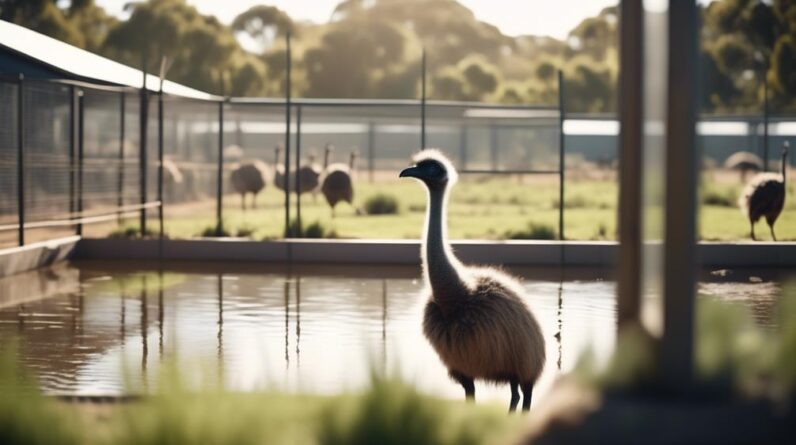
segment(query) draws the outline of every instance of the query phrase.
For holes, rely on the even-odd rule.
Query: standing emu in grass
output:
[[[310,154],[308,163],[301,166],[298,172],[298,194],[312,193],[315,198],[319,184],[319,180],[322,172],[321,167],[315,163],[315,154]]]
[[[453,254],[446,239],[445,213],[449,190],[456,181],[457,173],[450,161],[440,152],[435,150],[425,150],[414,156],[415,165],[402,171],[399,176],[417,178],[425,184],[429,198],[424,239],[421,253],[425,279],[430,291],[430,297],[425,309],[423,327],[425,335],[449,371],[449,375],[463,386],[467,400],[475,400],[474,378],[496,383],[507,382],[511,388],[510,411],[514,411],[520,399],[519,386],[524,394],[522,408],[525,412],[530,408],[533,387],[543,368],[545,361],[545,344],[539,324],[521,298],[522,288],[516,279],[494,269],[464,266]]]
[[[246,210],[246,193],[252,193],[252,208],[256,208],[256,201],[257,195],[266,187],[267,169],[265,164],[258,160],[247,162],[240,165],[231,172],[230,178],[234,190],[241,195],[242,210]]]
[[[285,189],[285,173],[284,166],[281,162],[281,156],[282,146],[278,145],[275,149],[274,179],[274,184],[277,189],[284,191]]]
[[[332,217],[335,217],[335,207],[339,201],[344,201],[353,204],[353,198],[354,192],[352,176],[356,157],[356,153],[352,151],[350,157],[349,164],[337,163],[329,165],[329,157],[332,150],[332,146],[327,146],[325,153],[325,175],[322,183],[321,190],[332,210]]]
[[[739,201],[742,211],[749,218],[751,230],[751,238],[755,241],[754,225],[761,217],[765,217],[774,242],[776,238],[773,226],[783,209],[786,195],[786,175],[789,144],[786,140],[782,148],[781,176],[773,173],[762,173],[755,176],[747,186]]]

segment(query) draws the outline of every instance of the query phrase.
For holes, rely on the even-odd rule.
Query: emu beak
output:
[[[400,178],[404,177],[408,177],[421,178],[421,174],[419,169],[415,166],[407,168],[400,172],[399,176]]]

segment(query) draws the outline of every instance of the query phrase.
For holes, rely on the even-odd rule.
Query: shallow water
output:
[[[162,363],[173,364],[188,381],[215,385],[220,379],[227,388],[241,390],[268,388],[325,393],[334,393],[367,385],[371,368],[395,371],[424,391],[450,398],[462,398],[462,389],[451,380],[423,336],[420,328],[424,299],[419,268],[337,266],[284,268],[241,264],[166,264],[161,271],[146,264],[78,262],[0,280],[0,339],[19,338],[21,360],[37,374],[42,387],[47,393],[90,394],[121,394],[155,388]],[[568,270],[561,285],[558,269],[521,269],[513,272],[523,277],[526,301],[539,320],[546,339],[547,363],[534,395],[545,394],[557,374],[571,370],[584,350],[590,347],[599,362],[608,359],[615,340],[614,284],[601,270]],[[754,272],[729,274],[722,277],[708,274],[700,289],[703,294],[751,308],[758,323],[773,327],[773,310],[781,290],[782,273],[768,272],[758,281]],[[508,388],[476,384],[476,399],[508,400]]]

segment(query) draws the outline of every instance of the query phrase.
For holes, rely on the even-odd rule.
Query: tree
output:
[[[261,50],[264,51],[272,46],[276,38],[285,36],[286,34],[295,32],[295,28],[292,20],[286,13],[275,7],[263,5],[257,5],[238,15],[234,20],[232,24],[232,29],[237,32],[244,32],[258,42]]]

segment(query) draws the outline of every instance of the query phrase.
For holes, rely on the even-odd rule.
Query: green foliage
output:
[[[318,221],[317,220],[303,226],[303,230],[299,230],[298,220],[294,219],[291,221],[286,234],[286,237],[300,237],[313,239],[330,238],[337,238],[337,233],[333,230],[326,229],[322,222]]]
[[[151,228],[147,227],[146,232],[142,235],[139,227],[133,226],[123,226],[118,228],[111,232],[108,236],[109,238],[120,239],[136,239],[149,238],[157,236],[158,234],[154,232]]]
[[[223,225],[217,226],[219,225],[213,225],[205,227],[201,232],[199,236],[202,237],[231,237],[232,235],[230,231]]]
[[[399,206],[398,199],[393,195],[385,193],[379,193],[368,198],[365,202],[364,206],[365,210],[368,215],[378,215],[399,214]]]
[[[552,240],[556,239],[555,231],[551,226],[530,221],[525,229],[506,231],[504,238],[515,240]]]
[[[732,189],[728,188],[722,190],[714,188],[708,188],[703,192],[702,199],[702,203],[705,205],[710,205],[726,207],[733,207],[737,206],[735,193]]]
[[[86,409],[82,406],[60,406],[53,400],[41,396],[16,362],[13,348],[5,348],[0,343],[0,388],[4,389],[0,403],[0,443],[12,445],[31,444],[119,444],[183,444],[196,443],[250,445],[270,443],[323,445],[346,444],[482,444],[503,442],[515,433],[519,425],[517,418],[507,417],[502,409],[441,400],[423,395],[402,381],[375,376],[370,387],[360,393],[331,397],[300,395],[288,395],[273,391],[248,393],[224,392],[206,385],[198,389],[187,388],[172,368],[161,374],[156,394],[128,404]]]
[[[0,386],[2,393],[0,400],[0,443],[11,445],[21,444],[33,445],[66,444],[81,444],[73,416],[60,411],[36,389],[36,384],[18,364],[16,343],[8,339],[0,340]]]
[[[325,24],[295,23],[283,10],[260,4],[240,13],[229,27],[200,12],[183,0],[149,0],[130,3],[128,19],[120,21],[109,16],[91,0],[63,1],[49,0],[0,0],[0,19],[11,21],[138,68],[145,53],[149,70],[154,72],[163,54],[175,60],[168,78],[208,92],[255,96],[282,96],[286,65],[284,36],[289,32],[294,36],[294,94],[310,97],[381,98],[408,98],[418,96],[421,47],[428,51],[430,97],[437,99],[552,104],[557,102],[556,70],[562,69],[565,75],[565,104],[569,112],[615,112],[618,71],[617,39],[618,21],[616,6],[607,8],[575,25],[565,41],[535,36],[506,37],[495,27],[478,20],[469,9],[457,2],[445,0],[341,0],[330,22]],[[772,111],[796,110],[796,43],[796,13],[789,2],[755,2],[744,0],[717,0],[702,8],[702,104],[706,111],[759,111],[765,75],[769,81]],[[244,50],[235,35],[256,43]]]

